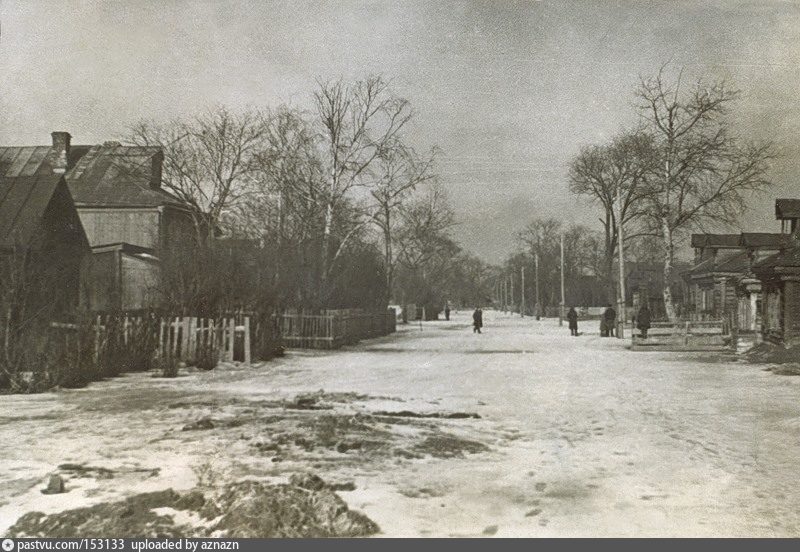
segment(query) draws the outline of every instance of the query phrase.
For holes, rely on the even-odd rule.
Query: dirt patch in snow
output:
[[[178,493],[172,489],[136,495],[120,501],[104,503],[50,515],[35,511],[22,516],[8,531],[9,537],[47,537],[52,538],[103,537],[175,538],[183,537],[278,538],[355,537],[372,535],[379,531],[378,526],[363,514],[350,510],[347,505],[326,483],[316,476],[304,475],[292,478],[288,484],[272,484],[249,480],[230,483],[217,492],[194,490],[187,493]]]
[[[112,479],[117,474],[126,473],[124,474],[141,473],[151,477],[159,476],[160,468],[144,468],[136,467],[112,470],[108,468],[83,464],[71,463],[65,463],[58,466],[58,470],[73,477],[83,477],[99,479]]]
[[[764,364],[783,364],[792,363],[796,364],[800,363],[800,346],[787,348],[782,346],[766,342],[762,342],[750,349],[746,356],[747,361],[751,363]]]
[[[777,375],[796,376],[800,376],[800,363],[794,362],[780,365],[771,368],[772,373]]]
[[[440,458],[462,457],[466,454],[475,454],[488,451],[488,447],[482,443],[475,441],[462,438],[449,434],[430,435],[412,449],[416,452]]]
[[[429,418],[452,419],[479,419],[482,417],[476,413],[454,412],[450,413],[436,412],[422,413],[406,410],[401,411],[396,411],[392,412],[388,411],[379,411],[372,413],[376,416],[398,417],[401,418],[405,417],[410,418]]]
[[[465,439],[443,431],[431,418],[445,418],[455,422],[463,417],[449,418],[442,416],[386,416],[363,413],[323,412],[287,412],[282,416],[270,416],[252,421],[253,425],[262,429],[253,439],[252,446],[260,452],[272,456],[273,462],[281,462],[287,460],[319,459],[321,454],[330,461],[342,464],[362,464],[366,461],[372,463],[395,458],[418,459],[428,456],[436,458],[451,458],[488,451],[489,447],[476,441]],[[269,435],[270,439],[264,439],[263,435]]]

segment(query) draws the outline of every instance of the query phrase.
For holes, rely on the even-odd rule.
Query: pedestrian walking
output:
[[[482,316],[482,309],[477,306],[473,314],[473,333],[481,334],[481,329],[483,325]]]
[[[650,327],[651,321],[651,315],[647,305],[642,305],[637,314],[636,318],[637,328],[640,330],[642,339],[646,339],[648,331]]]
[[[578,314],[574,307],[570,307],[570,309],[567,314],[567,317],[570,331],[572,336],[578,336]]]
[[[449,303],[446,303],[444,311],[445,315],[446,321],[449,321],[450,319],[450,310]]]
[[[615,335],[616,327],[616,322],[617,314],[614,308],[609,304],[604,312],[603,317],[605,328],[605,337],[612,337]]]

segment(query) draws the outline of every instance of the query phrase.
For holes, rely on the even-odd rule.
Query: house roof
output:
[[[124,146],[114,143],[89,147],[89,149],[66,174],[66,179],[77,206],[123,206],[156,207],[167,204],[181,205],[180,201],[173,195],[160,188],[160,174],[153,174],[155,161],[160,164],[160,160],[155,158],[163,155],[160,147],[146,147]]]
[[[28,244],[34,235],[45,212],[59,184],[63,182],[63,175],[41,173],[36,175],[9,177],[0,177],[0,248],[7,249],[20,244],[24,245]]]
[[[757,271],[766,271],[781,267],[789,268],[790,267],[800,267],[800,246],[795,245],[795,246],[770,256],[755,264],[754,267]]]
[[[684,273],[693,276],[697,276],[706,275],[714,273],[746,273],[750,266],[747,252],[743,251],[739,252],[733,252],[723,255],[721,255],[716,258],[710,257],[700,262]]]
[[[777,249],[785,246],[789,236],[787,234],[777,233],[749,233],[741,233],[741,245],[745,247],[760,248],[768,249],[773,248]]]
[[[707,234],[692,234],[691,239],[691,244],[692,248],[709,247],[732,248],[740,246],[740,234]]]
[[[785,198],[781,199],[776,199],[775,207],[776,219],[780,220],[789,219],[796,219],[800,218],[800,199],[792,199]]]
[[[66,181],[76,205],[82,207],[158,207],[164,205],[184,206],[176,196],[160,188],[160,175],[153,172],[160,164],[163,153],[160,147],[123,146],[113,141],[102,145],[75,145],[70,147],[68,164],[70,168],[65,175]],[[40,174],[54,174],[51,163],[53,150],[51,146],[0,147],[0,177],[34,176]]]
[[[153,249],[134,245],[129,243],[117,242],[118,243],[113,243],[94,246],[91,249],[93,254],[112,252],[118,251],[126,255],[150,262],[158,262],[159,260]]]
[[[728,257],[727,257],[719,262],[714,267],[714,272],[729,273],[745,273],[749,271],[750,265],[748,255],[745,251]]]

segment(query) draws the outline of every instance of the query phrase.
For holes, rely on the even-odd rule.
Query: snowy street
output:
[[[756,366],[690,353],[642,353],[625,350],[628,340],[600,339],[597,321],[580,322],[581,337],[570,337],[566,325],[485,311],[483,335],[473,335],[468,312],[460,311],[449,321],[408,324],[393,335],[332,352],[291,351],[283,358],[253,367],[222,365],[210,372],[192,371],[172,380],[134,373],[82,389],[26,396],[3,396],[0,406],[0,534],[28,511],[52,512],[112,500],[134,492],[217,484],[217,479],[254,477],[282,480],[299,471],[312,471],[328,482],[341,484],[340,496],[379,525],[384,536],[800,536],[800,490],[796,484],[800,447],[800,378],[776,376]],[[51,496],[40,493],[52,472],[64,475],[68,492]],[[321,391],[304,402],[297,397]]]

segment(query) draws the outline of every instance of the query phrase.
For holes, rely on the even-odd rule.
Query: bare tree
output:
[[[664,66],[656,76],[641,80],[636,95],[640,103],[640,115],[654,141],[654,170],[647,176],[653,193],[649,195],[650,229],[662,237],[664,245],[664,285],[663,294],[666,313],[670,320],[676,319],[670,287],[674,262],[675,243],[679,234],[706,224],[728,224],[735,221],[750,195],[770,186],[766,176],[769,162],[773,157],[771,144],[741,144],[731,132],[730,125],[726,119],[729,106],[739,95],[720,81],[706,86],[701,81],[690,88],[682,88],[680,73],[673,83],[666,79]]]
[[[365,185],[370,177],[370,169],[378,158],[398,139],[403,128],[412,117],[413,113],[407,100],[393,96],[389,91],[387,82],[380,77],[370,77],[351,84],[339,81],[327,83],[318,82],[318,89],[314,95],[317,121],[319,128],[320,157],[326,181],[324,192],[325,210],[321,254],[322,264],[322,288],[326,285],[331,267],[352,234],[357,230],[353,228],[340,238],[338,250],[332,254],[332,236],[337,210],[353,188]]]
[[[374,202],[375,211],[371,217],[382,233],[386,283],[387,301],[390,301],[394,288],[394,274],[396,261],[394,251],[395,231],[398,224],[398,211],[402,204],[421,183],[429,181],[433,178],[432,168],[435,156],[435,150],[425,157],[420,157],[412,149],[395,140],[384,148],[378,160],[375,181],[370,187],[370,194]]]
[[[604,259],[602,271],[608,286],[608,299],[612,301],[617,292],[613,282],[613,270],[619,239],[620,220],[624,228],[634,226],[646,213],[646,200],[651,191],[647,184],[646,176],[651,170],[650,164],[654,158],[651,137],[638,131],[620,134],[609,145],[597,145],[584,148],[572,162],[569,170],[570,190],[575,194],[588,196],[602,208],[603,214],[600,219],[604,234],[603,251]],[[624,232],[626,241],[636,239],[642,233],[639,229]]]
[[[412,270],[425,270],[427,264],[444,250],[450,248],[451,242],[447,234],[448,229],[454,225],[454,214],[448,202],[446,194],[442,187],[435,183],[423,194],[402,207],[401,214],[402,220],[397,242],[399,249],[398,260],[406,267]]]
[[[130,130],[127,140],[133,144],[143,146],[160,146],[164,153],[162,185],[190,207],[198,236],[205,240],[219,228],[225,214],[237,204],[246,195],[257,165],[253,162],[263,150],[266,130],[262,114],[256,111],[247,111],[235,113],[221,106],[188,120],[177,120],[165,125],[144,121],[138,123]]]

